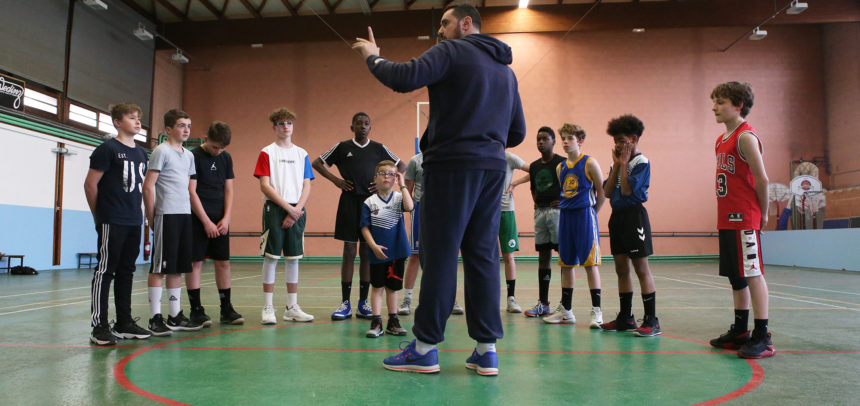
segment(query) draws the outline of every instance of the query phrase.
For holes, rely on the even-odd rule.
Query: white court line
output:
[[[696,285],[701,286],[718,289],[723,287],[724,286],[715,285],[704,283],[688,281],[662,276],[653,275],[652,277],[656,279],[664,279],[678,282]]]
[[[830,307],[847,310],[860,311],[860,309],[846,307],[817,302],[799,299],[790,298],[776,295],[772,294],[768,295],[773,298],[777,298],[794,301],[807,303]]]
[[[90,303],[91,300],[82,301],[46,306],[35,308],[26,309],[4,313],[0,313],[0,316],[15,314],[19,313],[32,311],[45,309],[57,307],[74,305],[86,303]],[[201,282],[201,286],[209,286],[215,284],[214,280],[210,282]],[[135,293],[132,293],[132,296],[144,294],[148,294],[148,290]],[[256,276],[240,277],[234,279],[236,280],[259,277],[255,275]],[[69,288],[72,289],[80,289],[78,288]]]
[[[816,288],[797,285],[781,284],[776,283],[768,282],[768,285],[775,286],[789,287],[803,289],[813,290],[834,293],[852,295],[860,296],[860,293],[840,291],[820,288]],[[704,274],[695,274],[701,276],[705,276],[719,278],[726,278],[722,276],[717,276]]]

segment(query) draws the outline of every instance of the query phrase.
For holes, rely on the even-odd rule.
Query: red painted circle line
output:
[[[119,384],[137,395],[162,403],[170,405],[187,405],[187,404],[148,392],[132,383],[125,373],[126,366],[134,359],[154,349],[164,349],[168,345],[196,339],[219,335],[273,328],[298,327],[303,325],[289,324],[284,326],[251,328],[213,333],[179,339],[158,344],[135,352],[125,357],[116,364],[113,369],[115,378]],[[750,392],[760,385],[764,378],[764,370],[758,362],[749,359],[745,360],[750,366],[753,372],[751,379],[741,387],[725,395],[697,404],[697,405],[715,405],[741,396]],[[572,354],[589,353],[610,353],[659,354],[663,352],[636,351],[638,352],[619,351],[595,352],[591,351],[499,351],[503,353],[568,353]],[[233,348],[229,350],[285,350],[308,351],[381,351],[389,352],[393,350],[357,349],[353,350],[341,349],[276,349]],[[663,334],[665,337],[687,341],[705,345],[709,344],[699,340]],[[670,354],[707,353],[718,354],[722,352],[710,351],[706,352],[664,352]],[[170,347],[169,349],[218,349],[210,347]],[[315,324],[340,324],[345,322],[329,321]],[[471,350],[441,350],[445,352],[468,352]],[[359,321],[349,321],[346,323],[354,323]],[[303,324],[309,326],[314,324]]]

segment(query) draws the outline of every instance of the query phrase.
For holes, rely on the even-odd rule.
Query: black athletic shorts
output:
[[[203,224],[196,215],[192,215],[192,261],[202,261],[208,258],[218,261],[222,261],[229,260],[230,256],[229,236],[229,232],[225,235],[220,235],[214,238],[207,237]],[[223,218],[223,214],[216,216],[209,215],[209,219],[215,224]]]
[[[639,205],[621,209],[613,209],[609,221],[610,248],[612,255],[626,255],[631,258],[640,258],[649,256],[653,254],[652,239],[650,223],[648,213],[644,206]]]
[[[370,196],[359,196],[352,193],[341,193],[336,216],[335,235],[335,239],[347,242],[364,242],[363,236],[361,236],[359,224],[360,224],[361,210],[364,201]]]
[[[191,272],[191,242],[192,238],[191,231],[191,214],[166,214],[155,216],[154,223],[152,258],[150,273],[163,274],[174,274]]]
[[[370,264],[371,281],[371,285],[376,288],[386,287],[394,291],[398,291],[402,289],[406,258],[382,263]]]
[[[719,233],[720,263],[719,261],[719,275],[731,278],[742,278],[760,276],[764,274],[763,264],[761,252],[760,236],[761,234],[759,230],[743,230],[721,229]]]

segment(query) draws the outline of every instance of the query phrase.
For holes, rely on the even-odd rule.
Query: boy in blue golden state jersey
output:
[[[583,266],[587,274],[592,303],[590,328],[600,328],[603,321],[600,306],[601,285],[598,265],[602,262],[599,246],[599,233],[596,214],[605,202],[605,196],[601,193],[602,177],[600,166],[594,158],[581,153],[580,149],[586,135],[584,130],[578,125],[566,123],[559,130],[564,150],[568,158],[556,167],[561,188],[559,228],[558,236],[559,244],[559,261],[562,273],[562,292],[561,307],[553,314],[543,319],[548,324],[574,324],[576,320],[572,311],[572,299],[574,280],[572,271],[574,266]]]

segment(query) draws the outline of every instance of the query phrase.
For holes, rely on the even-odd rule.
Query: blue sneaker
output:
[[[351,309],[351,305],[349,300],[347,300],[342,302],[338,308],[331,315],[331,319],[336,321],[343,320],[347,319],[352,317]]]
[[[358,304],[356,315],[357,318],[370,319],[372,318],[372,310],[370,305],[367,300],[361,300]]]
[[[542,304],[539,300],[535,306],[529,309],[524,312],[525,317],[538,317],[549,316],[551,313],[548,305]]]
[[[389,370],[405,372],[432,373],[438,373],[440,370],[438,363],[438,353],[435,348],[423,355],[418,354],[415,349],[416,339],[410,342],[402,341],[400,347],[403,351],[397,355],[385,358],[383,362],[384,368]],[[404,348],[403,343],[409,343]]]
[[[472,354],[466,361],[466,368],[474,370],[480,375],[487,376],[494,376],[498,375],[498,360],[496,352],[492,351],[488,351],[483,355],[478,355],[477,351],[474,349]]]

